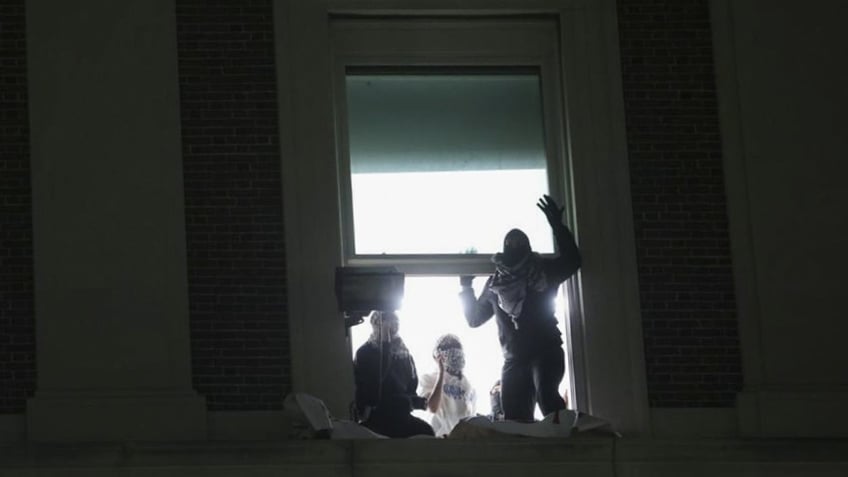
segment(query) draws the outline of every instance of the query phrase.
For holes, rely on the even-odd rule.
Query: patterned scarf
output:
[[[393,329],[392,335],[388,341],[381,340],[381,332],[382,328],[381,323],[382,317],[372,317],[372,332],[367,341],[379,349],[387,350],[391,359],[408,359],[410,355],[409,351],[404,342],[397,332],[396,325]]]
[[[465,359],[463,350],[460,348],[451,348],[447,349],[439,349],[435,353],[444,358],[445,362],[445,371],[448,373],[461,379],[463,370],[465,365]]]
[[[539,293],[547,288],[547,280],[541,265],[541,257],[538,253],[530,252],[519,262],[511,266],[503,264],[503,254],[499,253],[492,257],[492,261],[496,266],[496,271],[492,278],[489,288],[497,295],[499,307],[511,317],[515,330],[519,328],[518,318],[521,314],[528,289]]]

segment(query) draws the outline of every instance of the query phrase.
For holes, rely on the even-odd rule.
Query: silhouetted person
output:
[[[528,237],[520,229],[512,229],[505,236],[502,253],[497,253],[492,259],[496,267],[495,273],[489,277],[479,298],[475,298],[471,285],[473,276],[460,276],[462,289],[460,296],[468,324],[472,327],[479,327],[495,315],[504,361],[501,377],[501,400],[504,418],[509,420],[532,421],[536,402],[544,415],[565,408],[565,403],[557,389],[563,377],[565,363],[561,337],[554,314],[554,302],[559,286],[576,272],[581,264],[581,257],[572,234],[562,222],[562,209],[550,196],[546,195],[536,204],[545,215],[553,230],[559,254],[554,258],[544,258],[532,251]]]
[[[402,340],[398,335],[399,323],[397,315],[393,312],[373,312],[371,317],[372,333],[368,340],[357,350],[354,361],[355,395],[355,403],[358,414],[362,420],[361,424],[379,434],[389,437],[408,437],[414,435],[434,435],[433,429],[426,422],[411,415],[412,409],[424,409],[426,402],[424,398],[417,395],[418,379],[413,358]]]
[[[438,338],[433,352],[433,356],[438,365],[438,372],[421,375],[421,387],[419,393],[427,399],[427,408],[433,415],[431,423],[437,437],[447,435],[462,418],[474,416],[476,404],[476,392],[464,373],[465,357],[462,345],[458,337],[452,334],[446,334]]]

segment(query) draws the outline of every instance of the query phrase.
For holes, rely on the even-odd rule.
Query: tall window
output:
[[[490,256],[501,249],[505,232],[516,227],[526,232],[535,251],[545,254],[554,253],[553,233],[535,204],[542,194],[554,194],[569,210],[563,128],[556,53],[556,27],[552,22],[531,20],[509,21],[474,20],[476,28],[468,29],[468,22],[404,20],[388,24],[364,19],[339,19],[333,23],[334,87],[343,248],[346,265],[394,265],[407,274],[406,296],[400,315],[401,334],[412,353],[421,374],[433,368],[431,353],[436,337],[444,333],[459,334],[466,346],[469,378],[478,391],[478,412],[489,412],[488,390],[499,376],[502,362],[495,320],[475,330],[466,325],[457,296],[459,274],[475,274],[477,292],[493,269]],[[371,328],[366,324],[351,330],[352,353],[366,340]],[[563,292],[557,315],[566,342],[567,301]],[[562,389],[574,390],[570,361]]]

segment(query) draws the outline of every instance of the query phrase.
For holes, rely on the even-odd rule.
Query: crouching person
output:
[[[388,437],[403,438],[418,435],[435,435],[432,427],[424,421],[411,415],[412,409],[425,409],[426,400],[417,395],[418,379],[414,361],[403,341],[398,334],[400,321],[394,312],[380,312],[376,311],[371,314],[372,335],[357,351],[354,360],[355,400],[356,409],[362,425],[377,433]]]

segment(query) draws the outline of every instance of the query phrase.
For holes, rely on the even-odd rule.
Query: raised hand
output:
[[[560,207],[551,196],[545,194],[536,204],[539,209],[544,213],[549,224],[554,227],[562,224],[562,214],[564,210],[564,207]]]
[[[474,277],[473,275],[461,275],[459,278],[461,287],[470,287],[472,284]]]

